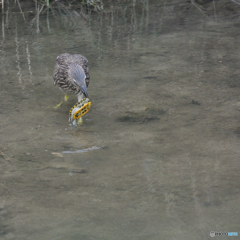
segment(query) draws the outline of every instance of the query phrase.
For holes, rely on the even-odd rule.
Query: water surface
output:
[[[208,1],[205,5],[188,1],[145,1],[108,3],[103,13],[55,12],[36,14],[36,7],[22,2],[23,17],[18,6],[6,7],[2,15],[1,48],[0,128],[1,134],[0,171],[0,238],[24,240],[67,239],[117,239],[149,239],[210,239],[209,232],[239,231],[239,199],[240,112],[239,49],[240,6],[230,1]],[[78,99],[74,95],[57,110],[50,108],[63,100],[63,95],[52,83],[52,73],[56,56],[65,52],[82,54],[89,59],[91,81],[88,90],[92,105],[90,112],[83,117],[84,124],[75,128],[68,123],[68,112]]]

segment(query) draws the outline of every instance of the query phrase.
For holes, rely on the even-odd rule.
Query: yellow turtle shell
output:
[[[69,119],[70,121],[78,119],[84,115],[89,111],[91,107],[91,103],[88,98],[85,98],[75,104],[71,109],[69,112]]]

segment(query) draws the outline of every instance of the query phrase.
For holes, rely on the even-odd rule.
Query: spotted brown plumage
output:
[[[74,54],[72,55],[70,54],[65,53],[60,55],[56,58],[56,62],[54,68],[53,79],[54,85],[60,86],[59,87],[59,88],[66,92],[71,92],[77,94],[78,98],[78,102],[82,100],[84,96],[88,99],[87,89],[90,79],[88,64],[88,60],[83,56],[79,54]]]

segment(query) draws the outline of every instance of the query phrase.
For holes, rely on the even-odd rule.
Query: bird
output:
[[[78,98],[78,102],[82,100],[84,97],[88,98],[87,88],[89,84],[90,80],[88,61],[87,58],[80,54],[73,54],[63,53],[56,58],[53,75],[53,83],[66,93],[64,99],[66,102],[69,97],[69,93],[75,93]],[[59,107],[64,101],[54,107],[55,109]]]

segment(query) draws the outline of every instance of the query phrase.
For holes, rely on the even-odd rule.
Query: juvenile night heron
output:
[[[65,96],[65,102],[68,98],[68,93],[71,92],[77,94],[78,98],[78,102],[82,100],[84,96],[88,99],[87,89],[90,79],[88,64],[88,60],[83,56],[79,54],[75,54],[73,55],[65,53],[60,55],[56,58],[56,64],[55,62],[53,77],[54,85],[56,85],[65,92],[67,92]]]
[[[72,107],[79,106],[78,104],[84,97],[89,101],[88,97],[87,88],[89,84],[90,78],[88,65],[88,61],[83,55],[77,54],[72,55],[65,53],[60,55],[56,58],[56,62],[54,68],[53,79],[54,85],[56,85],[67,94],[65,96],[65,102],[69,97],[69,92],[77,94],[78,99],[78,103]],[[58,108],[63,102],[63,101],[55,107]],[[73,109],[71,109],[70,112],[71,113]],[[90,109],[90,104],[88,109]]]

